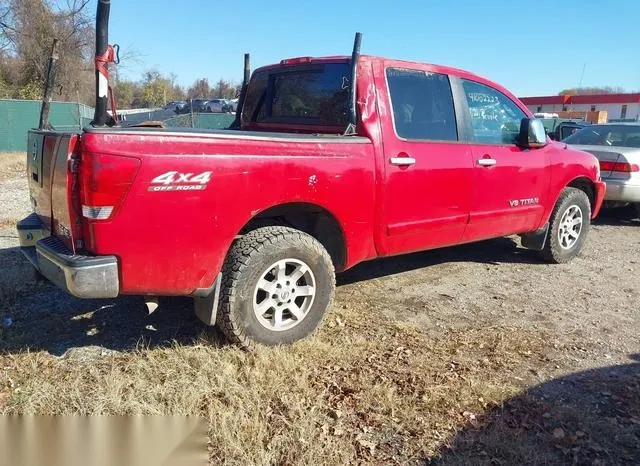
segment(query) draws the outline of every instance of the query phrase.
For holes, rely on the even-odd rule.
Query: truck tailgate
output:
[[[49,234],[57,237],[70,251],[75,252],[76,241],[79,237],[81,216],[77,215],[79,202],[79,188],[74,175],[71,171],[73,155],[79,140],[77,134],[34,130],[29,132],[28,141],[29,148],[27,170],[32,207],[43,227]]]

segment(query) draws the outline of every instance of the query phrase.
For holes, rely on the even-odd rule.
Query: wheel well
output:
[[[588,198],[592,209],[595,202],[595,192],[593,184],[591,180],[585,177],[581,177],[574,180],[568,184],[568,187],[576,188],[584,191]]]
[[[332,214],[325,209],[315,205],[303,203],[290,203],[270,208],[253,217],[242,229],[239,234],[243,235],[255,229],[267,226],[287,226],[304,232],[312,236],[322,244],[330,255],[337,270],[343,270],[346,264],[346,243],[341,226]]]

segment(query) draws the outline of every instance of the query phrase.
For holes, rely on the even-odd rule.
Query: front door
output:
[[[474,166],[473,186],[475,191],[472,197],[470,221],[464,236],[465,241],[482,239],[531,231],[537,228],[542,218],[550,181],[550,172],[548,154],[549,147],[537,149],[521,149],[515,142],[519,132],[521,120],[527,116],[517,104],[503,93],[489,86],[469,80],[461,80],[469,113],[471,126],[469,133]]]
[[[384,159],[384,186],[382,192],[383,207],[381,216],[384,227],[381,251],[384,255],[398,254],[458,243],[462,238],[469,216],[473,177],[473,170],[470,146],[458,142],[458,130],[450,81],[447,75],[434,72],[427,66],[416,69],[407,69],[390,62],[376,72],[378,84],[382,124]]]

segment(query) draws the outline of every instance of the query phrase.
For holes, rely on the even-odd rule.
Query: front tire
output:
[[[589,199],[585,192],[576,188],[568,187],[563,190],[555,206],[551,216],[548,236],[544,248],[540,253],[545,260],[554,263],[565,263],[571,260],[579,254],[583,247],[590,227],[591,207]]]
[[[313,237],[300,231],[286,227],[275,226],[256,229],[245,235],[234,243],[223,266],[222,277],[221,303],[216,324],[231,342],[250,349],[259,344],[270,346],[289,344],[306,337],[314,332],[332,302],[335,289],[335,272],[330,256],[322,245]]]

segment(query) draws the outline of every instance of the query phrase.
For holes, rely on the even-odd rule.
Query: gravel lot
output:
[[[578,259],[562,266],[540,263],[535,254],[520,247],[516,239],[506,238],[363,264],[339,276],[335,307],[314,341],[331,341],[344,326],[354,335],[370,330],[363,321],[381,319],[400,328],[417,328],[424,341],[439,342],[451,332],[489,332],[495,329],[523,332],[544,342],[545,356],[535,360],[525,359],[501,369],[501,379],[524,389],[538,385],[536,403],[555,397],[565,400],[572,397],[571,386],[580,397],[574,409],[595,413],[605,408],[604,397],[619,408],[619,400],[628,401],[624,417],[630,422],[616,424],[615,441],[623,437],[625,444],[600,444],[589,451],[587,444],[581,447],[587,462],[574,461],[582,430],[570,435],[571,421],[565,419],[547,427],[548,417],[540,418],[532,434],[511,435],[512,448],[523,448],[522,455],[511,456],[485,440],[511,422],[502,407],[497,414],[487,407],[482,430],[472,422],[456,427],[458,435],[438,442],[442,462],[458,462],[508,464],[510,460],[530,463],[523,445],[529,442],[541,452],[539,442],[541,432],[556,443],[539,462],[556,461],[579,464],[637,464],[640,459],[640,372],[632,361],[640,352],[640,253],[640,222],[630,211],[605,212],[592,227],[585,251]],[[0,178],[0,328],[0,352],[10,356],[30,351],[89,360],[104,357],[112,351],[131,352],[142,346],[150,350],[173,344],[188,345],[205,330],[192,315],[189,299],[165,299],[157,312],[147,317],[142,301],[135,296],[103,301],[82,301],[71,298],[47,283],[34,280],[30,267],[17,250],[17,238],[11,223],[29,211],[25,177],[20,173]],[[620,379],[625,387],[635,387],[628,397],[611,402],[612,389],[578,390],[573,374],[618,367],[623,369],[616,380],[609,373],[596,379],[605,384]],[[594,433],[600,424],[582,419],[579,424]],[[528,409],[542,416],[542,405],[533,403]],[[484,438],[484,447],[469,446]],[[403,463],[402,455],[396,452],[394,458]],[[483,348],[483,342],[465,343]],[[396,331],[389,331],[389,341],[393,340]]]

